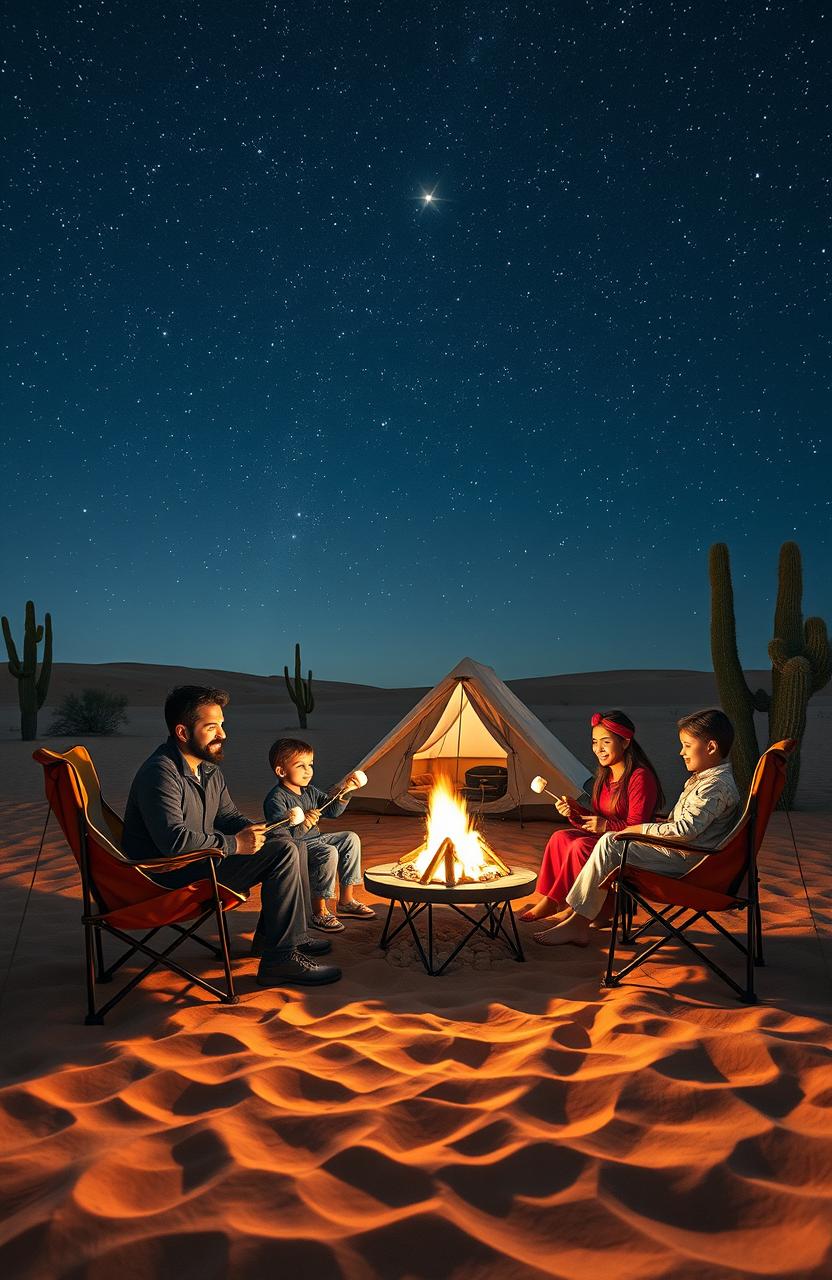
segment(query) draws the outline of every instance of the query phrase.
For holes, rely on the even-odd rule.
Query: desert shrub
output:
[[[119,726],[127,721],[126,708],[128,704],[128,698],[100,689],[88,688],[82,690],[81,695],[67,694],[55,709],[55,717],[48,731],[51,735],[62,736],[81,734],[92,735],[110,735],[118,732]]]

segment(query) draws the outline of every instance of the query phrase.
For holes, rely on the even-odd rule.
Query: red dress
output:
[[[577,826],[577,814],[587,816],[590,812],[575,806],[576,820],[570,828],[556,831],[549,840],[545,849],[537,884],[537,891],[554,900],[564,902],[576,878],[589,858],[601,835],[587,832]],[[658,795],[656,780],[651,772],[643,767],[638,767],[631,774],[627,789],[626,816],[615,815],[617,786],[610,787],[606,782],[599,795],[598,814],[606,819],[608,830],[621,830],[625,827],[650,821],[656,810]]]

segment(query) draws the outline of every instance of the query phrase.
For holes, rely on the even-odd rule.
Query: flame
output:
[[[476,881],[487,877],[494,869],[489,860],[490,848],[475,828],[465,806],[446,779],[439,778],[435,783],[429,798],[425,847],[412,864],[414,871],[424,874],[445,838],[453,840],[457,881],[464,879]],[[431,883],[444,883],[442,868],[438,868],[431,878]]]

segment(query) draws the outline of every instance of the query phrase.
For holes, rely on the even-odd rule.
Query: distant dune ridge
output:
[[[78,877],[57,829],[51,826],[12,968],[8,971],[44,817],[41,775],[17,732],[16,690],[8,675],[0,688],[3,848],[0,903],[0,980],[8,973],[0,1053],[0,1274],[22,1280],[104,1280],[115,1275],[202,1280],[277,1275],[365,1280],[401,1278],[635,1280],[765,1276],[826,1277],[832,1274],[832,862],[832,806],[824,737],[831,710],[828,690],[813,699],[805,748],[801,812],[775,815],[760,863],[768,964],[759,974],[760,1005],[746,1009],[676,950],[642,969],[638,981],[609,992],[600,987],[606,933],[585,950],[548,951],[529,942],[524,966],[481,941],[437,980],[424,975],[404,934],[384,957],[376,946],[381,924],[351,925],[334,942],[344,981],[312,993],[260,990],[246,949],[258,908],[254,899],[231,916],[241,1004],[223,1008],[161,973],[116,1010],[104,1028],[84,1027]],[[132,664],[57,665],[49,702],[93,684],[127,695],[131,720],[122,736],[90,741],[108,799],[120,808],[140,760],[165,736],[160,704],[175,683],[216,683],[230,690],[226,775],[239,806],[256,817],[269,782],[265,748],[281,732],[299,733],[282,678]],[[671,796],[683,782],[674,727],[678,715],[717,699],[708,672],[598,672],[509,682],[512,688],[590,768],[588,714],[611,704],[629,710]],[[321,682],[308,732],[324,785],[351,767],[425,691]],[[360,831],[367,865],[389,860],[417,843],[421,820],[354,815],[336,823]],[[486,836],[510,863],[537,868],[549,826],[489,823]],[[442,918],[437,927],[440,949],[452,946],[457,925]],[[194,947],[187,958],[215,972]]]

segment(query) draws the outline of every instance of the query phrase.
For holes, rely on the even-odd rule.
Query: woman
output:
[[[598,761],[591,799],[592,811],[588,812],[571,799],[564,796],[554,802],[558,812],[570,821],[571,829],[555,831],[546,845],[537,885],[541,898],[520,916],[521,920],[534,921],[549,917],[563,909],[568,892],[602,833],[649,821],[664,800],[656,771],[635,738],[635,725],[620,709],[592,715],[592,749]]]

